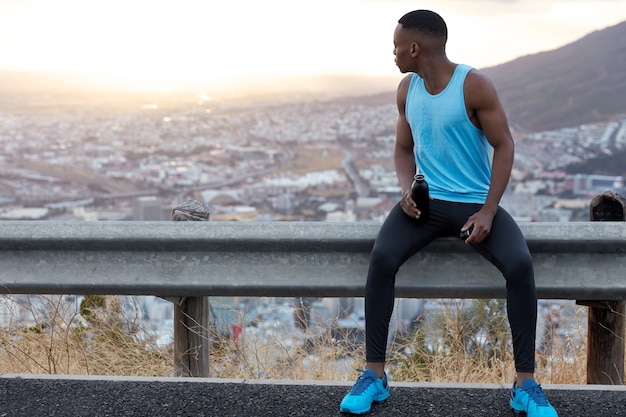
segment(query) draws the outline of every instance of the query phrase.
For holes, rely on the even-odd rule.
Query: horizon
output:
[[[193,86],[222,87],[266,81],[270,90],[275,79],[291,82],[301,77],[372,77],[398,81],[401,75],[394,64],[392,36],[398,18],[413,8],[413,2],[372,0],[319,0],[305,8],[288,0],[269,0],[263,4],[250,0],[238,0],[213,4],[195,0],[178,3],[169,0],[124,2],[120,0],[87,3],[76,0],[61,0],[43,3],[33,0],[0,0],[0,59],[0,71],[10,72],[66,75],[78,82],[102,89],[164,92],[189,88]],[[420,8],[429,8],[441,14],[449,28],[448,55],[452,60],[481,68],[496,66],[523,56],[555,49],[578,40],[592,32],[626,21],[626,2],[615,0],[596,2],[580,0],[529,0],[512,2],[505,0],[478,0],[469,5],[461,0],[421,1]]]

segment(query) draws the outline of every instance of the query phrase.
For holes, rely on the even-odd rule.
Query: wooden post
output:
[[[209,377],[209,323],[208,316],[209,306],[208,297],[185,297],[181,305],[175,304],[174,309],[174,354],[175,376],[204,377]]]
[[[587,384],[601,384],[624,385],[625,324],[626,302],[622,301],[577,301],[577,304],[588,305],[588,334],[587,357]],[[626,217],[626,200],[615,192],[607,191],[593,198],[590,204],[590,221],[624,221]]]
[[[624,301],[588,303],[588,333],[587,356],[587,384],[624,385],[624,307]]]
[[[176,376],[202,377],[209,377],[209,304],[208,297],[163,297],[174,302],[174,371]],[[193,200],[187,200],[174,209],[171,214],[171,221],[209,221],[209,209],[199,201]]]

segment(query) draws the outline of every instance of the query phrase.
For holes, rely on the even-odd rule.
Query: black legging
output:
[[[419,224],[403,212],[399,203],[393,208],[380,230],[372,250],[366,287],[365,313],[366,317],[366,361],[371,362],[385,362],[387,339],[395,298],[395,277],[398,270],[403,263],[436,238],[444,236],[458,236],[461,228],[470,216],[481,208],[480,204],[457,203],[431,199],[429,221],[423,224]],[[512,218],[503,208],[499,207],[493,222],[490,234],[482,243],[471,245],[474,249],[498,268],[502,273],[506,281],[507,299],[507,312],[512,336],[516,372],[534,372],[535,360],[535,343],[537,312],[537,301],[532,260],[527,244],[518,226]],[[420,273],[415,270],[417,280]]]

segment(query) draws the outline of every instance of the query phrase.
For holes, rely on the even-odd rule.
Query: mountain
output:
[[[497,66],[481,69],[495,84],[511,125],[519,130],[535,132],[549,130],[595,122],[605,122],[617,115],[626,114],[626,21],[614,26],[594,32],[574,42],[557,49],[525,56]],[[382,93],[376,97],[376,101],[394,101],[395,92]]]
[[[554,50],[522,57],[498,66],[482,69],[495,83],[512,126],[531,131],[549,130],[599,121],[606,121],[619,114],[626,114],[626,21],[622,23],[594,32],[574,42]]]

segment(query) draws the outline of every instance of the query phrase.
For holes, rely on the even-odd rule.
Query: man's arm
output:
[[[408,90],[412,75],[407,75],[400,83],[397,90],[397,95],[398,117],[396,127],[396,139],[394,153],[394,162],[397,176],[402,192],[401,206],[404,212],[408,215],[415,218],[419,218],[420,213],[415,204],[411,196],[411,187],[416,171],[416,163],[414,153],[414,145],[413,138],[410,127],[406,118],[405,109]]]
[[[461,230],[474,226],[472,233],[466,241],[468,243],[479,243],[487,237],[491,230],[492,222],[497,210],[498,205],[509,181],[514,159],[514,144],[505,113],[498,96],[495,87],[491,81],[478,71],[473,70],[467,76],[464,90],[469,114],[473,123],[483,131],[488,141],[494,149],[491,180],[487,198],[481,210],[469,218]]]

